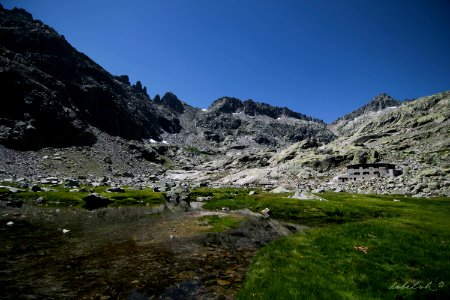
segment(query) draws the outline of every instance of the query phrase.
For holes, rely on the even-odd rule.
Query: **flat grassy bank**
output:
[[[113,207],[126,206],[157,206],[165,203],[165,194],[160,192],[155,192],[151,189],[134,190],[125,188],[125,192],[106,192],[107,187],[101,186],[93,188],[93,187],[80,191],[71,191],[71,189],[58,186],[59,187],[52,187],[52,190],[48,191],[31,192],[33,191],[20,192],[10,196],[12,199],[25,201],[30,204],[34,204],[37,198],[41,198],[40,205],[50,207],[80,207],[86,203],[82,200],[91,193],[96,193],[111,200],[112,202],[109,206]]]
[[[213,198],[204,208],[213,209],[226,206],[232,209],[248,208],[256,212],[268,206],[274,217],[314,226],[312,229],[277,240],[262,248],[253,260],[242,289],[239,294],[238,299],[450,299],[450,198],[416,198],[392,195],[388,196],[372,195],[357,195],[342,193],[325,193],[319,195],[329,201],[305,201],[288,198],[284,195],[262,193],[248,196],[248,191],[215,190],[210,192]]]

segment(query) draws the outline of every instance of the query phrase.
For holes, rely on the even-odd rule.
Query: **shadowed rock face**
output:
[[[222,141],[227,148],[230,141],[239,140],[238,144],[253,145],[258,148],[287,146],[294,142],[308,138],[326,142],[335,138],[323,122],[285,108],[274,107],[267,104],[227,97],[216,100],[206,113],[196,109],[179,100],[173,93],[166,93],[162,98],[158,96],[151,100],[141,82],[131,85],[127,75],[113,76],[86,56],[75,49],[56,31],[34,18],[22,9],[7,10],[0,7],[0,87],[3,93],[0,114],[0,144],[19,150],[35,150],[46,147],[64,147],[76,145],[92,145],[99,139],[92,127],[96,127],[107,134],[133,140],[148,139],[161,140],[161,133],[181,133],[174,138],[166,137],[175,144],[196,143],[202,148],[216,148]]]
[[[0,112],[0,143],[12,148],[21,149],[37,149],[42,147],[51,146],[91,145],[97,139],[88,127],[93,126],[109,134],[129,139],[157,138],[163,130],[174,134],[180,130],[179,120],[169,112],[165,111],[151,101],[142,85],[130,86],[126,76],[114,77],[86,56],[75,49],[60,35],[56,31],[39,21],[33,20],[32,15],[21,9],[6,10],[0,7],[0,88],[2,92],[2,100]]]

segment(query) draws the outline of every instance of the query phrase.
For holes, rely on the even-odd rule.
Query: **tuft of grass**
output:
[[[235,216],[230,216],[212,215],[208,215],[200,218],[199,220],[203,223],[211,227],[210,232],[222,232],[227,230],[230,229],[238,227],[241,222],[242,222],[244,218],[243,217]]]
[[[430,199],[393,196],[361,195],[327,193],[320,195],[330,201],[319,203],[303,201],[305,206],[323,211],[333,211],[337,206],[344,215],[354,215],[343,224],[328,223],[325,216],[321,216],[323,226],[315,228],[272,242],[261,250],[253,260],[242,289],[237,299],[450,299],[450,198],[434,198]],[[394,198],[401,202],[393,202]]]

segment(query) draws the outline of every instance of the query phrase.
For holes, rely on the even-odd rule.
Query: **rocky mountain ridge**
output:
[[[161,99],[158,95],[153,100],[148,96],[146,88],[139,81],[132,86],[127,75],[113,76],[86,56],[75,49],[60,35],[50,27],[32,18],[31,14],[21,9],[8,10],[0,8],[0,19],[2,25],[0,32],[0,70],[1,88],[8,97],[3,100],[5,109],[0,112],[0,143],[9,147],[22,150],[78,145],[93,145],[97,138],[91,128],[95,127],[108,134],[130,140],[148,140],[161,141],[163,137],[183,145],[184,140],[193,136],[200,141],[199,145],[206,151],[234,143],[222,142],[244,135],[248,136],[236,147],[242,147],[249,139],[256,148],[269,147],[280,147],[307,137],[327,141],[332,140],[334,136],[321,121],[290,110],[248,100],[243,102],[233,98],[222,98],[213,103],[208,111],[204,112],[181,101],[172,93],[166,93]],[[248,118],[236,116],[237,112],[227,114],[219,103],[233,100]],[[277,121],[282,118],[291,118],[293,122]],[[283,137],[287,132],[288,138]],[[254,123],[251,118],[257,119]]]
[[[8,10],[0,8],[0,83],[0,87],[4,95],[0,115],[0,143],[13,148],[26,150],[50,146],[92,145],[97,138],[91,129],[92,125],[109,134],[129,139],[157,138],[162,131],[177,133],[180,129],[179,122],[176,117],[150,101],[145,89],[139,82],[135,85],[130,85],[127,76],[112,76],[89,58],[75,49],[60,35],[54,30],[40,21],[34,20],[29,13],[21,9]]]
[[[222,178],[222,183],[233,184],[275,184],[282,185],[291,190],[297,188],[309,190],[313,189],[350,191],[354,192],[369,191],[375,193],[392,193],[426,195],[437,194],[450,195],[450,125],[450,91],[404,103],[396,108],[387,108],[378,113],[361,114],[358,119],[348,123],[352,126],[347,135],[343,135],[327,144],[319,145],[308,140],[296,143],[272,156],[269,160],[267,166],[235,172]],[[386,162],[395,164],[404,174],[395,178],[382,178],[371,180],[361,180],[341,184],[337,182],[337,176],[345,173],[345,166],[350,164]]]
[[[259,186],[265,188],[320,190],[371,191],[376,193],[397,192],[425,195],[449,195],[450,153],[450,91],[407,102],[400,102],[385,94],[381,94],[359,109],[337,120],[328,126],[321,121],[287,109],[253,101],[227,97],[218,98],[207,110],[192,107],[171,92],[151,99],[140,82],[132,86],[127,75],[113,76],[68,44],[62,36],[21,9],[9,10],[0,9],[0,85],[6,96],[2,98],[3,108],[0,112],[0,180],[34,183],[56,177],[59,183],[66,178],[75,178],[82,184],[96,184],[146,186],[165,191],[178,184],[221,186]],[[385,179],[338,184],[335,179],[349,163],[388,162],[396,164],[403,171],[403,175],[390,181]]]

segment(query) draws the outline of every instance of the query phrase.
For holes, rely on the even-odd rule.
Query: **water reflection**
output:
[[[0,270],[1,299],[33,298],[100,298],[104,299],[125,298],[171,297],[175,299],[194,299],[235,295],[239,288],[250,260],[258,248],[277,236],[263,220],[250,218],[237,229],[228,232],[215,234],[209,233],[201,223],[197,212],[175,214],[162,212],[163,207],[153,208],[141,207],[103,208],[91,211],[80,209],[55,209],[24,205],[21,209],[4,208],[0,210]],[[6,226],[7,222],[13,222],[14,226]]]

